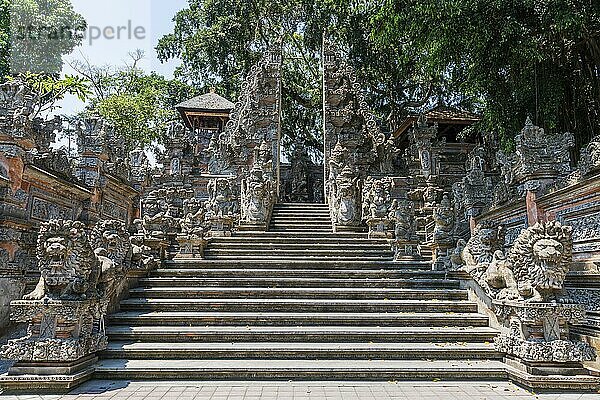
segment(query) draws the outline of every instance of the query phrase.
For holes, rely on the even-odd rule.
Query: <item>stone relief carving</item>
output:
[[[522,179],[527,175],[539,173],[541,171],[549,171],[560,176],[566,175],[571,171],[569,150],[574,144],[574,137],[572,133],[554,134],[545,132],[544,129],[534,126],[529,118],[527,118],[524,129],[515,137],[516,149],[516,163],[514,166],[514,170],[517,177]]]
[[[325,143],[324,160],[326,167],[325,184],[333,221],[336,228],[360,225],[360,216],[361,195],[360,180],[366,176],[370,170],[380,170],[382,165],[374,165],[378,158],[378,152],[384,154],[385,150],[380,146],[385,145],[385,136],[381,131],[374,116],[370,111],[362,93],[354,69],[345,62],[332,44],[325,38],[323,48]]]
[[[448,195],[444,194],[440,203],[434,208],[433,219],[435,224],[433,234],[433,239],[434,243],[443,244],[453,244],[453,237],[455,218],[454,210],[451,203]]]
[[[238,206],[236,197],[234,193],[234,188],[235,182],[234,178],[214,178],[209,181],[207,189],[209,197],[206,206],[207,210],[206,217],[210,224],[210,234],[214,236],[230,236],[234,223],[237,217]]]
[[[593,172],[596,172],[600,167],[600,136],[596,136],[582,149],[579,164],[579,169],[582,175],[586,176]]]
[[[491,178],[485,176],[483,169],[484,161],[481,155],[483,148],[477,148],[471,152],[467,164],[467,172],[465,177],[459,182],[454,183],[452,187],[452,192],[454,199],[455,208],[458,216],[464,219],[478,216],[484,208],[488,207],[492,203],[493,197],[493,186]]]
[[[125,268],[130,246],[130,239],[125,226],[125,222],[114,220],[101,220],[95,226],[90,235],[90,241],[95,255],[100,263],[101,273],[99,283],[99,290],[101,295],[105,297],[111,297],[116,281],[122,279],[125,273]]]

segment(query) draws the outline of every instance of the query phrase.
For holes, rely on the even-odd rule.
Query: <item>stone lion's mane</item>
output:
[[[572,228],[569,226],[564,226],[556,221],[551,221],[543,224],[538,223],[532,227],[522,231],[515,241],[508,257],[512,265],[513,273],[517,282],[530,282],[533,287],[538,287],[544,289],[551,289],[556,288],[556,285],[562,285],[569,268],[572,257]],[[535,257],[534,250],[534,246],[540,239],[551,239],[555,240],[561,244],[563,248],[560,259],[552,271],[548,271],[544,265]]]
[[[36,249],[37,256],[40,261],[40,271],[44,271],[50,267],[52,257],[47,254],[46,247],[47,241],[52,238],[66,238],[67,255],[64,262],[64,267],[65,271],[72,275],[72,279],[79,279],[86,280],[94,272],[95,258],[89,243],[84,224],[78,221],[56,220],[52,220],[41,224]]]

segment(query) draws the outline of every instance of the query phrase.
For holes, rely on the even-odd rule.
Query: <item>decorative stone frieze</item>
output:
[[[582,149],[581,156],[579,163],[579,169],[584,177],[600,169],[600,136],[596,136]]]

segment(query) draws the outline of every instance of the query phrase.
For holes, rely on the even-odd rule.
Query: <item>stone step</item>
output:
[[[317,234],[333,232],[331,225],[325,226],[326,225],[321,226],[299,225],[288,225],[286,226],[273,226],[269,227],[269,232],[274,232],[291,233],[295,234],[300,233],[302,234],[307,233]]]
[[[281,260],[314,258],[318,257],[326,260],[334,258],[352,258],[358,260],[373,260],[384,259],[391,260],[394,254],[389,248],[381,249],[306,249],[290,248],[292,249],[281,248],[275,249],[260,247],[240,249],[220,249],[210,246],[203,252],[206,259],[221,257],[245,259],[265,259],[269,257],[276,257]]]
[[[203,286],[220,287],[230,287],[234,286],[253,287],[307,287],[340,288],[344,287],[353,288],[367,288],[371,287],[390,288],[442,288],[457,289],[461,286],[459,280],[427,279],[359,279],[347,278],[343,279],[325,278],[273,278],[269,277],[263,278],[244,277],[224,278],[190,278],[181,277],[177,278],[144,278],[139,280],[140,285],[146,287],[150,286],[175,287]]]
[[[114,341],[109,344],[107,350],[100,354],[102,358],[149,359],[155,360],[182,359],[192,360],[205,359],[348,359],[356,360],[361,359],[382,359],[403,360],[426,359],[431,360],[438,359],[460,359],[464,360],[485,359],[497,359],[501,358],[491,343],[311,343],[236,342],[232,343],[199,343],[129,342]]]
[[[463,300],[355,300],[309,299],[252,299],[246,298],[196,299],[132,298],[121,301],[121,310],[187,311],[221,311],[268,312],[272,311],[283,312],[413,312],[477,312],[477,306],[474,302]]]
[[[368,233],[362,232],[336,232],[328,231],[318,232],[318,235],[315,235],[315,232],[311,230],[302,230],[304,231],[286,232],[263,232],[239,231],[235,232],[234,237],[253,237],[261,239],[276,238],[297,238],[306,237],[313,238],[313,240],[318,240],[330,238],[340,238],[363,239],[368,239]]]
[[[307,209],[329,209],[329,205],[322,203],[278,203],[274,205],[274,209],[286,209],[290,208]]]
[[[303,326],[299,327],[281,326],[125,326],[116,325],[107,327],[107,335],[111,341],[118,340],[154,341],[171,342],[262,342],[325,342],[329,343],[346,342],[435,342],[439,343],[454,342],[492,342],[498,331],[487,327],[384,327],[362,326]]]
[[[211,238],[209,240],[209,245],[232,246],[240,246],[247,245],[256,246],[257,244],[266,245],[278,244],[304,246],[337,246],[335,245],[344,246],[390,246],[390,242],[386,239],[351,238],[345,237],[331,237],[321,238],[313,236],[307,237],[267,236],[264,231],[262,235],[248,236],[238,236]]]
[[[432,300],[466,300],[468,296],[466,291],[458,289],[395,289],[373,288],[287,288],[264,288],[222,287],[218,288],[212,287],[152,287],[148,288],[136,288],[130,289],[130,298],[147,297],[165,299],[194,299],[199,298],[206,299],[211,298],[218,299],[223,298],[230,299],[234,298],[265,299],[348,299],[352,300],[359,299],[370,299],[377,300],[392,299],[396,300],[409,299]]]
[[[447,273],[443,271],[431,271],[429,266],[429,269],[407,268],[406,270],[394,269],[374,269],[370,268],[360,269],[306,269],[301,268],[295,269],[271,268],[255,268],[255,266],[249,266],[244,269],[227,267],[219,268],[212,268],[208,266],[200,268],[192,263],[186,268],[182,268],[183,264],[179,263],[175,264],[170,264],[170,268],[162,268],[152,272],[152,276],[177,278],[184,277],[239,278],[251,277],[255,278],[260,277],[274,278],[278,277],[283,278],[330,278],[341,279],[345,278],[364,279],[444,279]]]
[[[351,326],[356,325],[389,326],[457,326],[488,327],[488,318],[484,315],[473,313],[425,313],[421,312],[411,313],[406,312],[392,313],[343,313],[287,312],[193,312],[173,311],[169,312],[149,311],[128,311],[114,314],[109,318],[111,325],[196,326],[216,326],[239,325],[266,326],[315,326],[326,325],[331,326],[340,325]]]
[[[335,252],[346,251],[380,251],[391,252],[391,245],[387,243],[336,243],[315,244],[309,243],[268,243],[244,242],[240,243],[230,242],[209,242],[206,250],[233,251],[239,252],[243,250],[268,251],[282,250],[323,251],[331,251]]]
[[[95,378],[112,380],[135,379],[193,379],[197,380],[214,379],[246,379],[250,380],[261,379],[297,379],[330,380],[391,379],[397,380],[424,379],[428,380],[447,379],[465,380],[469,379],[486,380],[508,379],[503,362],[498,361],[482,360],[465,361],[461,360],[435,360],[431,361],[413,360],[355,360],[351,362],[344,360],[272,360],[268,359],[224,360],[148,360],[110,359],[100,361],[96,367]]]
[[[262,257],[258,256],[252,257],[247,256],[243,257],[237,257],[225,256],[217,258],[213,256],[211,259],[181,259],[165,262],[165,267],[169,268],[182,269],[190,268],[195,269],[206,268],[210,269],[223,268],[229,269],[240,268],[260,269],[264,268],[269,269],[276,268],[280,270],[289,269],[331,269],[338,270],[355,269],[382,270],[386,269],[395,270],[431,270],[431,264],[424,262],[399,263],[392,261],[388,258],[375,257],[355,258],[343,258],[339,257],[335,258],[311,257],[287,257],[284,259],[277,257]]]

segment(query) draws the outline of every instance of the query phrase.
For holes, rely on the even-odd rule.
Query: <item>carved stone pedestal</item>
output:
[[[432,270],[437,271],[445,270],[447,267],[447,260],[450,252],[453,248],[452,244],[443,242],[442,243],[438,242],[431,243],[431,247],[433,259]]]
[[[165,258],[166,250],[168,246],[168,241],[164,239],[151,237],[151,238],[144,238],[144,244],[150,248],[150,254],[156,258],[157,260],[161,260]]]
[[[587,343],[570,340],[568,324],[578,324],[585,318],[585,310],[582,305],[549,303],[538,303],[506,302],[494,301],[494,307],[499,320],[508,328],[508,332],[503,333],[495,339],[495,350],[507,354],[507,361],[512,367],[532,375],[587,375],[582,362],[595,360],[595,352]]]
[[[176,238],[179,244],[179,251],[175,258],[176,259],[188,259],[203,258],[204,254],[204,250],[206,246],[207,242],[204,238],[200,236],[191,235],[180,235]]]
[[[421,257],[418,251],[418,247],[419,243],[417,240],[395,240],[392,245],[395,253],[395,261],[412,261],[419,260]]]
[[[216,216],[209,219],[210,225],[210,231],[208,232],[209,236],[214,237],[227,237],[231,236],[234,224],[234,218],[231,216]]]
[[[18,387],[19,375],[29,375],[48,376],[51,380],[60,375],[62,381],[79,380],[94,373],[90,366],[97,360],[96,353],[105,349],[107,345],[107,336],[105,335],[104,318],[107,306],[106,302],[96,299],[73,301],[45,299],[41,300],[20,300],[11,303],[11,321],[28,324],[28,336],[10,341],[1,350],[1,357],[17,361],[9,371],[9,376],[14,376],[13,385]]]
[[[394,223],[388,218],[370,218],[366,220],[366,222],[369,228],[369,232],[368,236],[371,240],[371,238],[388,238],[388,239],[393,237],[393,229]]]

